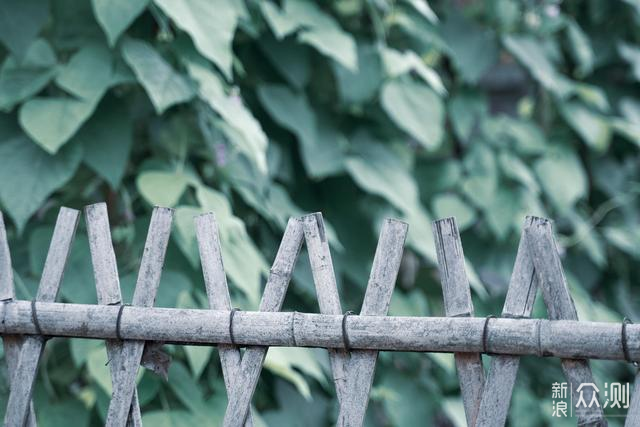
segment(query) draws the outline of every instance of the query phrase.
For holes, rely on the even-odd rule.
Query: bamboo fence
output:
[[[36,426],[32,400],[33,388],[40,358],[49,336],[106,339],[113,390],[106,418],[106,426],[142,425],[135,378],[141,363],[167,365],[159,349],[163,343],[218,346],[228,400],[223,426],[252,426],[251,402],[269,346],[327,348],[339,405],[338,426],[363,426],[379,351],[454,352],[468,426],[504,426],[521,356],[558,357],[577,402],[577,384],[594,382],[588,359],[640,361],[640,324],[579,321],[567,285],[549,220],[529,216],[525,221],[504,307],[500,317],[475,318],[459,232],[453,218],[436,221],[433,225],[446,317],[408,317],[386,316],[403,254],[408,224],[388,218],[383,224],[360,314],[343,313],[321,213],[290,219],[268,277],[258,312],[238,311],[231,306],[215,216],[210,213],[195,217],[196,233],[210,310],[153,308],[170,235],[173,211],[167,208],[154,208],[131,305],[124,305],[105,203],[86,206],[85,212],[98,304],[55,303],[81,212],[63,207],[58,216],[36,297],[32,302],[15,300],[10,253],[4,223],[0,214],[0,326],[10,377],[10,393],[4,423],[8,426]],[[309,255],[320,313],[280,312],[302,244]],[[607,426],[601,407],[592,406],[576,411],[578,426]],[[640,426],[640,381],[637,376],[625,426]],[[539,287],[550,319],[529,319]],[[492,355],[488,373],[483,369],[481,354]],[[595,392],[591,389],[584,391],[587,402]]]

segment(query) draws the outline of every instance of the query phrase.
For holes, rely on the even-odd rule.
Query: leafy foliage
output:
[[[443,312],[430,225],[433,217],[458,216],[478,315],[500,312],[524,214],[554,217],[569,281],[580,316],[590,320],[620,320],[622,313],[637,318],[639,301],[630,294],[639,259],[640,81],[640,8],[635,1],[539,1],[427,2],[423,0],[347,0],[324,2],[297,0],[147,0],[123,1],[26,0],[0,3],[0,206],[11,220],[10,235],[19,297],[33,297],[58,206],[108,201],[125,297],[130,300],[152,204],[176,207],[175,229],[157,302],[164,306],[207,308],[191,217],[204,211],[215,210],[221,228],[224,258],[236,307],[257,308],[265,276],[289,216],[323,210],[345,308],[358,309],[382,218],[398,216],[411,224],[407,250],[390,313],[398,315],[438,315]],[[367,421],[370,426],[445,424],[464,421],[451,355],[381,354]],[[59,425],[73,418],[79,426],[103,423],[110,387],[103,342],[56,339],[48,344],[34,398],[41,424]],[[327,425],[336,417],[336,403],[324,350],[271,350],[254,402],[257,425]],[[163,425],[217,425],[227,399],[215,349],[169,346],[174,359],[167,384],[145,371],[138,384],[145,422]],[[562,377],[558,362],[524,360],[512,404],[511,417],[538,425],[550,423],[549,385]],[[61,292],[62,300],[85,303],[96,301],[86,237],[79,232]],[[308,262],[302,254],[286,304],[287,309],[317,311]],[[592,363],[598,383],[632,380],[621,364]]]

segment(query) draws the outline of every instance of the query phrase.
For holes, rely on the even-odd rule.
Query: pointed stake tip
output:
[[[315,212],[304,215],[300,217],[303,221],[311,221],[316,220],[316,221],[324,219],[323,218],[322,212],[318,211],[319,212]]]
[[[153,209],[155,211],[167,211],[172,213],[175,212],[175,209],[170,207],[159,206],[155,205]]]
[[[93,214],[93,213],[102,211],[106,213],[107,213],[107,206],[105,202],[100,202],[92,204],[91,204],[84,206],[83,210],[86,216]]]
[[[540,226],[545,226],[549,225],[549,226],[553,223],[550,219],[542,217],[531,215],[529,215],[525,217],[525,227],[530,227],[535,225]]]

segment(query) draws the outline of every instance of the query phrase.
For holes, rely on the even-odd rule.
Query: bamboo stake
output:
[[[477,425],[485,427],[497,427],[505,425],[513,389],[515,383],[520,361],[519,356],[505,355],[500,355],[491,358],[490,368],[487,376],[478,414]],[[527,235],[525,231],[533,221],[533,217],[527,217],[524,224],[514,266],[502,312],[502,317],[511,318],[526,318],[530,317],[535,300],[538,287],[538,282],[528,246],[526,241]]]
[[[274,314],[281,309],[289,284],[291,276],[301,248],[303,237],[302,223],[299,219],[291,218],[288,223],[281,243],[272,266],[270,272],[260,304],[259,311],[264,312],[270,312]],[[254,346],[247,348],[242,359],[241,368],[241,375],[233,392],[228,396],[229,400],[223,422],[224,427],[242,426],[249,412],[252,397],[255,391],[266,355],[268,350],[268,346],[258,341]],[[293,318],[290,318],[286,329],[289,339],[293,339]],[[234,332],[239,330],[239,316],[235,315],[234,324]],[[229,317],[224,324],[229,325]]]
[[[17,365],[13,374],[13,380],[4,421],[6,427],[23,427],[29,415],[29,410],[38,364],[46,342],[44,336],[33,336],[25,338],[21,347]],[[62,280],[65,267],[75,234],[79,216],[79,211],[62,207],[59,212],[53,234],[36,297],[36,301],[49,302],[55,301]],[[42,326],[44,321],[40,318],[39,322]]]
[[[0,300],[5,301],[11,301],[15,299],[14,279],[13,275],[12,264],[4,222],[2,214],[0,212]],[[23,342],[23,337],[18,335],[7,335],[3,337],[3,345],[5,353],[5,357],[9,373],[16,372],[20,352]],[[29,411],[26,422],[26,427],[36,427],[36,422],[33,401],[29,402]],[[10,382],[13,381],[13,375],[11,375]]]
[[[85,218],[96,287],[98,303],[105,305],[118,305],[123,304],[120,287],[116,258],[111,238],[107,207],[105,203],[99,203],[85,207]],[[119,365],[122,354],[123,342],[118,340],[106,340],[107,355],[111,365],[110,372],[113,386],[119,382],[118,371],[115,367]],[[134,388],[131,404],[129,411],[127,425],[139,427],[143,425],[137,392]]]
[[[338,315],[342,314],[342,310],[329,246],[326,236],[323,218],[321,213],[315,213],[302,218],[306,245],[319,306],[321,313]],[[338,402],[342,402],[345,393],[347,373],[346,366],[349,360],[348,352],[338,349],[328,349],[329,356]]]
[[[407,224],[398,220],[386,219],[380,234],[364,299],[359,316],[385,316],[388,310],[401,261],[408,228]],[[347,368],[347,385],[344,399],[341,403],[337,422],[337,426],[344,427],[354,427],[363,426],[379,350],[360,350],[352,351]],[[349,339],[353,342],[350,334]]]
[[[207,213],[195,218],[196,233],[207,295],[210,308],[216,310],[231,310],[232,306],[228,286],[224,269],[218,227],[213,213]],[[221,344],[218,348],[227,394],[231,395],[238,382],[241,372],[241,358],[240,348],[236,346]],[[243,426],[248,427],[253,427],[253,419],[250,410]]]
[[[153,211],[132,302],[133,306],[149,307],[153,305],[159,283],[169,238],[173,214],[173,210],[168,208],[160,208],[156,207]],[[136,383],[136,378],[145,345],[143,341],[124,341],[121,350],[121,355],[114,363],[113,369],[119,372],[118,377],[118,382],[113,385],[112,397],[109,406],[106,423],[108,427],[117,427],[126,425]]]
[[[472,301],[469,281],[466,273],[464,255],[460,237],[455,218],[447,218],[433,222],[433,228],[440,274],[444,298],[446,315],[450,317],[465,316],[469,317],[475,315]],[[456,353],[454,356],[461,389],[467,422],[468,426],[475,426],[484,385],[484,371],[481,358],[479,353]]]
[[[578,317],[573,301],[570,295],[550,223],[547,219],[533,217],[529,228],[525,228],[526,240],[528,245],[550,319],[564,319],[577,321]],[[565,376],[572,385],[573,401],[577,403],[580,395],[578,391],[580,384],[594,383],[589,361],[584,358],[572,357],[562,359],[561,364]],[[607,425],[600,405],[589,406],[580,408],[576,407],[575,414],[578,418],[578,425],[599,427]],[[588,387],[582,392],[587,402],[591,402],[592,395],[597,393],[594,389]]]

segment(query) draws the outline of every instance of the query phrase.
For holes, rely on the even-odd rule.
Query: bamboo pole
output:
[[[564,358],[586,358],[616,360],[624,360],[620,323],[561,320],[493,318],[487,327],[487,353],[500,354],[550,356]],[[482,338],[485,319],[472,317],[431,317],[357,316],[349,316],[347,330],[351,349],[392,351],[441,352],[483,352]],[[121,334],[124,340],[155,341],[199,345],[231,344],[229,332],[230,311],[143,307],[127,306],[123,311],[120,324]],[[294,346],[293,333],[297,347],[344,348],[342,329],[343,316],[294,312],[258,312],[242,311],[235,313],[233,329],[235,343],[245,346]],[[36,306],[37,316],[43,333],[50,336],[107,339],[116,339],[116,324],[119,306],[38,302]],[[0,335],[37,334],[33,323],[31,301],[11,301],[0,304]],[[627,343],[632,360],[640,360],[640,324],[631,324],[626,327]]]

